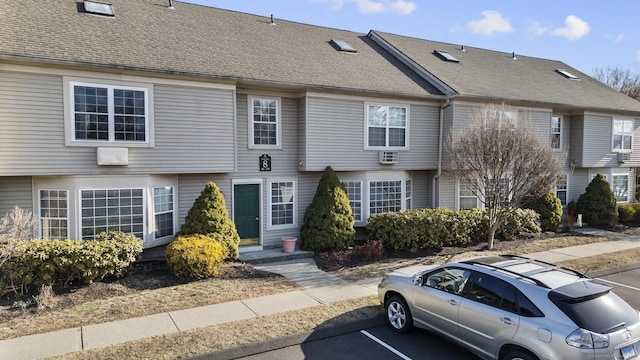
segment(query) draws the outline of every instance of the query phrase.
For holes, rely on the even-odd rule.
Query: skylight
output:
[[[445,51],[441,51],[435,50],[434,51],[433,53],[445,61],[454,62],[458,63],[459,61],[456,57]]]
[[[560,73],[560,74],[569,79],[571,79],[575,80],[579,79],[579,78],[566,70],[562,69],[556,69],[556,72]]]
[[[91,1],[84,1],[84,8],[86,13],[104,16],[114,17],[115,15],[113,9],[112,4],[102,3]]]
[[[331,44],[339,50],[342,51],[347,52],[351,52],[356,53],[357,51],[353,46],[346,41],[345,40],[331,39]]]

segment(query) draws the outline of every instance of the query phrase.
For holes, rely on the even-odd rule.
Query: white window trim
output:
[[[460,199],[462,198],[461,193],[461,188],[463,184],[462,180],[458,179],[456,181],[457,192],[456,203],[456,208],[457,210],[461,210],[461,206]],[[475,197],[476,204],[475,208],[480,208],[482,207],[478,197],[474,195],[473,197],[474,199]],[[472,198],[471,196],[464,196],[464,198]]]
[[[81,190],[123,189],[135,189],[142,188],[144,192],[143,196],[144,220],[144,247],[148,248],[168,243],[173,237],[168,236],[158,239],[154,239],[155,217],[153,198],[153,187],[171,186],[174,190],[173,198],[174,204],[174,231],[178,231],[179,201],[179,195],[177,191],[177,178],[173,176],[71,176],[67,177],[33,177],[33,205],[34,212],[40,213],[39,196],[39,191],[52,189],[57,190],[66,190],[68,198],[67,202],[68,234],[70,239],[81,239],[81,215]]]
[[[560,123],[560,128],[558,133],[552,131],[552,128],[550,133],[551,134],[550,139],[550,145],[552,150],[557,151],[562,151],[563,147],[563,131],[564,117],[562,116],[552,116],[550,125],[554,124],[553,123],[554,118],[555,118],[559,119]],[[556,134],[559,135],[559,143],[557,148],[552,147],[553,143],[551,141],[551,136]]]
[[[65,85],[64,89],[65,105],[64,109],[65,115],[65,145],[70,146],[115,147],[154,147],[153,114],[154,114],[153,95],[153,87],[151,84],[124,82],[105,80],[64,77],[64,81]],[[75,139],[75,105],[74,86],[81,86],[109,88],[109,134],[110,140],[79,140]],[[113,88],[129,90],[143,91],[145,95],[145,141],[118,141],[112,140],[114,119],[113,106]]]
[[[570,186],[569,182],[570,180],[570,176],[565,173],[560,174],[566,178],[566,187],[565,189],[561,189],[557,188],[557,180],[554,184],[554,192],[557,198],[557,195],[558,191],[564,191],[566,194],[565,201],[566,203],[561,206],[566,206],[570,202],[569,191]]]
[[[38,195],[37,199],[38,203],[37,208],[36,207],[39,220],[38,223],[38,234],[39,238],[44,239],[44,230],[42,224],[42,222],[45,217],[42,217],[41,214],[42,209],[41,206],[41,192],[44,191],[59,191],[57,192],[64,191],[66,194],[66,201],[67,207],[66,211],[67,215],[66,217],[54,218],[57,219],[64,219],[65,222],[66,220],[67,238],[71,237],[70,236],[71,228],[70,217],[69,219],[70,211],[70,202],[69,190],[67,189],[40,188],[36,190]]]
[[[611,124],[611,148],[612,152],[618,152],[625,153],[632,152],[634,145],[635,120],[631,118],[613,118]],[[616,135],[614,131],[616,121],[623,121],[623,129],[624,127],[624,122],[631,122],[632,126],[632,130],[630,135],[631,137],[631,144],[629,149],[614,149],[615,135]]]
[[[248,119],[248,149],[282,149],[282,102],[280,97],[256,96],[249,95],[247,103]],[[253,104],[253,100],[263,100],[276,101],[276,145],[262,144],[254,144],[254,135]]]
[[[618,172],[620,173],[613,172],[611,175],[611,179],[610,186],[613,193],[614,191],[614,195],[615,197],[614,184],[614,177],[619,176],[625,176],[627,179],[627,198],[628,199],[619,201],[617,198],[616,201],[619,204],[623,204],[631,202],[629,200],[633,191],[630,183],[631,177],[629,173],[627,172]]]
[[[297,228],[298,221],[297,217],[298,209],[298,197],[297,191],[298,185],[296,179],[288,178],[278,178],[276,179],[269,179],[267,183],[268,206],[267,210],[268,218],[267,229],[271,230],[286,229],[290,229]],[[271,191],[273,183],[280,183],[283,182],[293,182],[293,223],[289,224],[273,225],[272,198]]]
[[[359,180],[342,180],[343,187],[345,183],[358,183],[360,186],[360,201],[359,199],[360,205],[360,219],[356,219],[354,215],[354,220],[356,223],[360,223],[364,222],[364,218],[365,208],[363,203],[364,199],[364,194],[363,181]],[[352,210],[352,215],[353,213],[353,208]],[[351,199],[348,200],[351,202]]]
[[[410,105],[406,104],[374,102],[365,102],[364,107],[364,150],[410,150]],[[376,106],[393,107],[402,108],[406,109],[405,138],[405,146],[388,146],[388,144],[385,146],[369,146],[369,106]],[[387,131],[387,141],[389,132]],[[387,130],[389,129],[387,124]]]
[[[414,187],[413,180],[412,178],[408,178],[404,179],[402,184],[403,184],[404,195],[405,195],[403,203],[403,209],[406,210],[412,210],[413,204]],[[411,190],[410,195],[409,193],[407,197],[407,183],[411,181]],[[408,206],[408,203],[411,203],[411,206]]]
[[[147,231],[145,229],[145,233],[149,232],[155,241],[173,238],[178,229],[176,229],[176,214],[177,210],[176,197],[176,188],[174,185],[170,185],[162,186],[156,185],[149,187],[148,191],[150,191],[150,200],[153,211],[150,215],[152,217],[151,224],[148,225],[153,227]],[[172,211],[155,212],[155,198],[154,189],[169,187],[172,189]],[[168,213],[170,212],[172,213],[172,218],[173,228],[174,234],[172,234],[160,237],[156,237],[155,232],[157,225],[155,219],[156,215]]]

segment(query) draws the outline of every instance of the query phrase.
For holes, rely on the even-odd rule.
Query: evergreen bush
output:
[[[591,226],[598,227],[611,228],[617,220],[618,211],[615,196],[606,179],[602,174],[598,174],[589,184],[584,192],[578,199],[576,213],[582,215],[583,222]]]
[[[559,229],[563,212],[561,200],[556,195],[554,191],[550,191],[543,195],[538,197],[529,197],[523,201],[523,207],[527,209],[531,209],[539,213],[541,230],[555,232]]]
[[[175,236],[180,236],[197,234],[206,235],[211,238],[218,240],[227,250],[228,258],[234,260],[239,258],[239,253],[238,248],[241,241],[234,223],[229,217],[224,198],[222,193],[214,182],[208,182],[205,187],[185,217],[185,221],[180,230]]]
[[[637,223],[640,216],[640,203],[632,203],[630,204],[622,204],[618,205],[618,210],[619,218],[618,218],[620,222],[631,223]]]
[[[312,201],[305,211],[304,220],[301,230],[302,243],[301,248],[308,251],[341,250],[354,245],[355,237],[354,220],[349,200],[345,190],[338,177],[329,165],[325,170],[319,182],[316,192]]]
[[[220,267],[224,262],[228,255],[226,248],[220,243],[208,236],[197,234],[182,236],[177,237],[167,246],[166,253],[166,257],[167,265],[174,275],[198,279],[201,279],[218,276]]]

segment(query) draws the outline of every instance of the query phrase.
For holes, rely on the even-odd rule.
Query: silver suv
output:
[[[518,256],[505,255],[479,258],[446,264],[418,272],[416,267],[403,269],[384,276],[378,287],[379,298],[385,308],[387,323],[397,332],[406,333],[416,326],[439,334],[461,345],[484,359],[514,360],[557,359],[640,359],[640,313],[611,291],[611,287],[597,282],[578,272],[540,261]]]

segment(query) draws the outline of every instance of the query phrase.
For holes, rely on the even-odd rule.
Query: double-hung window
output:
[[[632,145],[634,126],[634,120],[625,120],[613,119],[613,132],[612,146],[613,150],[618,150],[623,151],[628,150],[632,150]]]
[[[568,187],[568,178],[567,174],[562,174],[557,177],[555,185],[555,190],[556,196],[560,199],[561,203],[563,206],[567,205]]]
[[[612,189],[617,202],[629,202],[629,174],[613,174],[612,177]]]
[[[149,88],[124,86],[70,82],[70,90],[72,94],[71,105],[72,118],[71,123],[72,133],[71,131],[72,141],[85,142],[132,143],[148,143],[149,139]]]
[[[65,190],[39,190],[39,197],[40,226],[41,234],[41,238],[49,240],[54,239],[69,239],[68,226],[68,192]]]
[[[249,148],[280,148],[281,126],[279,103],[279,99],[271,98],[249,98]]]
[[[353,217],[355,222],[363,222],[362,209],[362,181],[344,181],[342,183],[349,199],[352,210]]]
[[[296,224],[295,213],[295,185],[293,181],[275,181],[270,183],[270,219],[271,226],[276,227],[282,226],[288,228]]]
[[[367,145],[368,148],[400,148],[404,149],[408,147],[408,132],[409,110],[407,106],[393,106],[366,104],[366,123],[367,127],[366,131]]]
[[[555,150],[561,149],[562,129],[562,118],[558,116],[552,116],[551,119],[551,148]]]
[[[407,210],[411,210],[412,208],[412,181],[411,179],[407,179],[406,181],[405,179],[405,209]]]
[[[474,193],[469,185],[468,181],[460,180],[459,183],[459,210],[468,209],[473,209],[479,207],[478,202],[478,197]]]
[[[517,111],[513,110],[486,110],[485,113],[485,127],[487,124],[487,122],[492,122],[494,121],[498,123],[498,127],[501,128],[504,126],[511,126],[515,125],[517,121],[518,115]]]
[[[154,214],[155,226],[154,237],[157,239],[167,236],[174,235],[174,217],[173,186],[165,186],[163,187],[157,187],[153,188],[153,194]]]

